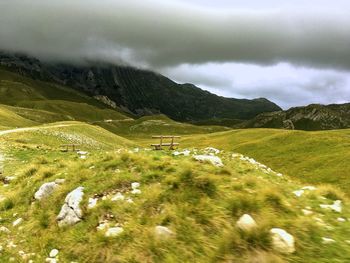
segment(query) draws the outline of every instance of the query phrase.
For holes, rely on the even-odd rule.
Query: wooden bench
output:
[[[76,147],[80,146],[77,144],[65,144],[60,146],[62,152],[69,152],[70,147],[71,148],[73,152],[78,151],[80,150]]]
[[[178,146],[180,144],[174,142],[174,139],[181,138],[180,136],[165,136],[161,135],[159,136],[152,136],[153,139],[160,139],[160,143],[158,144],[152,144],[150,145],[156,149],[154,150],[162,150],[162,147],[165,146],[169,146],[170,151],[171,150],[174,150],[174,146]],[[169,142],[163,142],[163,139],[171,139],[171,141]]]

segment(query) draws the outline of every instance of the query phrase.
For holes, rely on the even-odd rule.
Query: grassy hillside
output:
[[[0,68],[0,103],[13,106],[40,110],[51,113],[56,115],[53,121],[62,120],[96,121],[107,119],[119,120],[129,118],[120,112],[120,111],[109,108],[107,106],[92,98],[76,91],[70,88],[40,81],[27,78],[14,73],[9,72]]]
[[[275,169],[287,174],[304,182],[315,183],[330,183],[340,187],[350,195],[350,181],[349,176],[350,164],[348,161],[350,157],[350,130],[343,130],[314,132],[290,131],[267,129],[250,129],[248,130],[235,130],[226,132],[204,135],[191,136],[184,139],[182,143],[185,146],[195,145],[202,146],[213,146],[232,151],[236,151],[251,156]]]
[[[0,232],[2,251],[0,255],[0,262],[21,262],[30,258],[37,262],[43,262],[52,249],[59,249],[59,262],[164,262],[267,262],[308,262],[313,263],[348,262],[350,256],[349,233],[350,204],[342,192],[327,186],[318,187],[315,191],[307,191],[299,198],[292,193],[306,185],[297,183],[285,176],[279,177],[276,173],[235,155],[229,150],[217,155],[223,162],[224,167],[216,167],[207,162],[201,163],[188,156],[173,156],[171,152],[142,149],[137,150],[131,142],[97,127],[77,122],[62,122],[0,135],[0,143],[5,173],[1,174],[1,225],[9,230]],[[84,196],[81,205],[83,215],[81,221],[73,226],[59,228],[56,219],[67,194],[80,186],[84,187]],[[284,254],[277,251],[273,244],[270,228],[284,228],[295,238],[296,252],[292,254]],[[33,195],[44,182],[51,182],[56,179],[66,179],[55,191],[42,201],[34,201]],[[83,150],[88,151],[85,160],[75,153],[63,153],[57,150],[58,145],[67,142],[84,142]],[[246,212],[256,220],[257,225],[252,231],[241,231],[236,225],[237,220]],[[96,229],[102,221],[121,227],[124,231],[115,237],[105,237],[105,231]],[[320,208],[320,204],[332,204],[334,200],[342,200],[343,209],[340,214]],[[160,236],[155,233],[155,226],[165,226],[172,234]],[[197,154],[207,154],[207,151],[197,145],[202,142],[194,140],[192,145],[198,149],[190,149]],[[140,183],[141,194],[132,194],[131,185],[134,181]],[[98,197],[96,208],[88,209],[88,198]],[[110,198],[118,192],[129,199],[114,201]],[[247,140],[260,137],[253,134],[240,136]],[[305,215],[302,209],[312,210],[312,215]],[[214,143],[214,134],[204,138]],[[24,220],[15,227],[13,222],[20,218]],[[325,238],[330,238],[335,241],[325,245]],[[338,217],[343,217],[346,222],[339,222]],[[221,133],[222,138],[227,137],[228,133]],[[12,176],[11,180],[5,177]]]
[[[20,127],[31,126],[37,124],[36,122],[32,121],[22,117],[18,114],[1,105],[0,106],[0,126],[4,127],[2,128],[4,129],[10,127]]]
[[[154,116],[143,117],[135,120],[131,119],[128,120],[114,121],[110,123],[104,122],[95,123],[102,127],[115,133],[129,138],[150,138],[151,135],[174,135],[197,134],[204,134],[228,130],[230,129],[225,127],[219,126],[198,126],[174,121],[163,115],[158,115]]]

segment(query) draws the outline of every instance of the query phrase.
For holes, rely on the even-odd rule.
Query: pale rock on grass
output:
[[[244,231],[249,231],[257,227],[257,225],[255,221],[250,215],[246,214],[245,214],[237,221],[236,226],[240,229]]]
[[[49,254],[50,259],[51,258],[55,258],[58,254],[60,252],[56,249],[52,249]]]
[[[156,226],[155,229],[155,233],[157,237],[162,238],[168,238],[172,236],[173,234],[174,236],[174,232],[169,229],[168,227],[162,226]]]
[[[108,228],[108,229],[105,234],[106,237],[115,237],[119,235],[124,232],[124,229],[121,227],[111,227],[113,228]]]
[[[196,155],[194,156],[193,156],[195,160],[202,162],[206,162],[207,161],[214,165],[215,166],[219,167],[223,167],[224,166],[221,159],[220,158],[216,156],[204,155]]]
[[[12,225],[15,227],[16,226],[17,226],[23,222],[23,219],[21,218],[19,218],[15,220]]]
[[[297,197],[301,197],[304,193],[306,191],[302,190],[297,190],[292,193]]]
[[[185,156],[189,156],[191,153],[191,151],[187,150],[185,150],[181,152],[177,151],[173,152],[173,156],[178,156],[182,155]]]
[[[219,154],[221,151],[220,150],[213,147],[209,147],[205,148],[205,151],[208,153]]]
[[[323,209],[326,209],[331,210],[335,212],[340,213],[342,212],[342,202],[341,200],[337,200],[331,205],[322,204],[319,206]]]
[[[34,195],[34,198],[39,201],[50,196],[55,190],[59,185],[55,182],[47,182],[49,183],[44,183],[38,190]]]
[[[322,243],[325,244],[331,244],[336,243],[336,241],[330,238],[324,237],[322,239]]]
[[[131,184],[131,188],[134,189],[138,189],[140,187],[140,183],[136,182],[134,182]]]
[[[293,236],[284,230],[279,228],[274,228],[269,231],[272,235],[272,242],[273,248],[277,251],[281,253],[289,254],[295,252],[295,241]]]
[[[314,212],[308,209],[302,209],[303,214],[306,216],[312,215],[313,213]]]
[[[73,225],[81,221],[82,217],[82,211],[80,207],[80,204],[83,198],[84,192],[83,194],[84,187],[78,187],[67,195],[64,205],[63,205],[59,214],[57,217],[57,220],[60,227],[66,226]]]
[[[97,205],[98,199],[96,198],[89,198],[88,203],[88,207],[86,208],[91,209],[92,209]]]
[[[125,196],[120,193],[121,192],[119,192],[110,199],[113,201],[124,201],[125,200]]]

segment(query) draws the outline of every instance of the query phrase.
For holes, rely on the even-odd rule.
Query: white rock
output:
[[[333,210],[334,211],[340,213],[342,212],[342,202],[339,200],[335,201],[334,202],[332,205],[321,204],[320,207],[323,209]]]
[[[82,155],[86,155],[89,153],[85,151],[78,151],[77,154]]]
[[[302,209],[303,214],[306,216],[312,215],[314,213],[310,210],[306,209]]]
[[[176,156],[184,155],[185,156],[189,156],[191,152],[192,151],[186,150],[185,150],[181,152],[177,151],[173,152],[173,155]]]
[[[96,198],[89,198],[88,203],[88,209],[90,209],[94,208],[97,204],[98,199]]]
[[[53,258],[47,258],[46,257],[45,262],[50,263],[57,263],[58,262],[57,259]]]
[[[37,200],[41,200],[45,198],[50,196],[59,185],[55,182],[51,182],[47,183],[44,183],[35,194],[34,197]]]
[[[119,192],[110,199],[113,201],[121,201],[125,200],[125,196],[123,195]]]
[[[346,219],[340,217],[336,219],[338,220],[336,221],[341,222],[346,222]]]
[[[304,190],[315,191],[317,188],[313,186],[306,186],[301,189]]]
[[[274,249],[279,252],[284,253],[294,253],[295,251],[295,244],[294,237],[290,234],[284,230],[279,228],[274,228],[270,230],[270,232],[272,235],[272,244]]]
[[[97,226],[97,230],[102,231],[107,230],[109,227],[109,223],[107,222],[103,222],[98,225],[100,226]]]
[[[49,257],[54,258],[58,255],[59,251],[56,249],[52,249],[49,254]]]
[[[59,214],[57,217],[57,220],[60,227],[69,225],[73,225],[81,221],[82,215],[82,211],[80,207],[80,204],[83,198],[84,193],[83,192],[84,188],[82,187],[78,187],[67,195],[64,205],[63,205]]]
[[[240,229],[245,231],[249,231],[257,227],[257,225],[255,221],[250,215],[246,214],[245,214],[237,221],[236,226]]]
[[[169,228],[162,226],[156,226],[155,228],[155,232],[156,236],[163,238],[167,238],[172,236],[173,234],[174,236],[174,232],[169,229]]]
[[[134,189],[138,189],[140,187],[140,183],[136,182],[134,182],[131,184],[131,188]]]
[[[137,153],[141,150],[139,148],[135,148],[134,147],[133,152]]]
[[[67,180],[63,179],[59,178],[60,179],[56,179],[55,182],[57,184],[62,184]]]
[[[206,162],[207,161],[213,164],[214,166],[221,167],[223,166],[222,160],[218,157],[217,156],[203,155],[197,155],[193,156],[195,160],[202,162]]]
[[[132,194],[137,195],[141,194],[141,190],[137,189],[133,189],[131,192]]]
[[[133,204],[135,202],[131,199],[133,198],[127,198],[126,202],[130,204]]]
[[[3,226],[0,227],[0,232],[6,233],[10,233],[11,232],[7,227]]]
[[[322,239],[322,243],[325,244],[331,244],[336,242],[336,241],[330,238],[323,237]]]
[[[304,194],[304,190],[296,190],[298,191],[294,191],[293,193],[296,197],[300,197]]]
[[[276,176],[281,177],[283,177],[283,174],[281,173],[277,173]]]
[[[23,221],[23,219],[22,218],[18,218],[18,219],[14,221],[12,225],[15,227],[16,226],[22,223]]]
[[[83,160],[87,159],[87,156],[86,155],[82,155],[81,157],[80,155],[80,159],[84,159]]]
[[[105,236],[108,237],[114,237],[120,235],[123,231],[124,233],[124,229],[121,227],[112,227],[114,228],[110,228],[106,231]]]
[[[219,154],[220,152],[221,151],[217,149],[212,147],[208,147],[204,149],[206,150],[205,151],[209,153]]]

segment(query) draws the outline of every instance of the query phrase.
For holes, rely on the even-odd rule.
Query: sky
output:
[[[222,96],[240,98],[254,98],[265,97],[285,108],[316,103],[328,104],[350,102],[350,0],[292,0],[288,1],[272,0],[130,0],[0,0],[0,49],[8,51],[23,52],[44,60],[80,63],[87,61],[102,60],[117,64],[125,64],[157,71],[180,83],[191,83]]]

